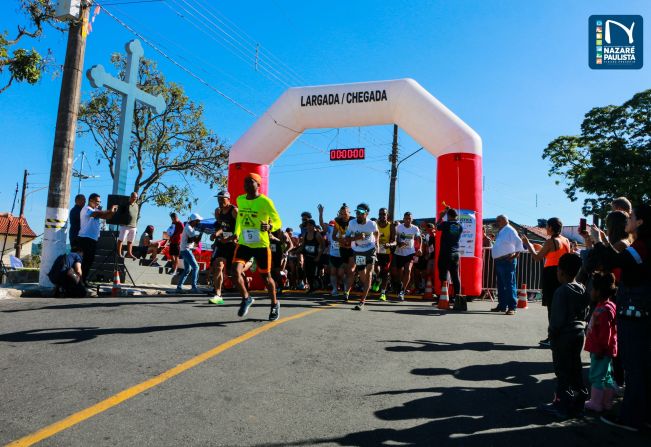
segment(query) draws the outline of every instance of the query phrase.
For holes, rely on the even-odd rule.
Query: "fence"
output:
[[[529,291],[541,291],[542,279],[543,261],[538,261],[534,260],[530,252],[521,253],[518,259],[518,263],[516,269],[516,283],[519,288],[522,284],[526,284]],[[483,269],[482,288],[485,290],[495,290],[497,286],[494,261],[491,255],[491,249],[487,247],[483,249]]]

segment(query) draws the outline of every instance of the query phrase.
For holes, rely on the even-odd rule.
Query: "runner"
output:
[[[400,283],[400,288],[398,296],[398,301],[404,301],[405,290],[408,285],[410,280],[413,258],[422,254],[421,250],[416,250],[416,241],[419,247],[422,242],[421,233],[417,226],[412,225],[412,216],[410,212],[405,212],[402,223],[397,226],[396,233],[396,238],[397,246],[394,255],[394,262],[396,269],[396,273]]]
[[[213,250],[211,258],[211,270],[214,289],[214,296],[208,300],[210,304],[218,305],[225,303],[221,295],[225,272],[230,272],[232,268],[232,262],[236,244],[236,238],[234,233],[237,214],[237,208],[230,203],[230,195],[228,191],[221,191],[217,196],[219,207],[215,209],[215,231],[211,238],[214,242],[212,246]]]
[[[352,255],[352,251],[350,241],[345,237],[349,224],[352,220],[348,206],[344,202],[340,209],[334,225],[333,240],[337,240],[339,244],[339,256],[341,261],[341,265],[338,269],[340,278],[342,278],[342,283],[344,294],[344,300],[348,302],[350,291],[353,285],[355,274],[355,265],[350,265],[350,259]]]
[[[316,222],[312,219],[308,219],[306,223],[306,232],[302,239],[300,247],[298,251],[303,254],[303,261],[304,269],[307,281],[307,294],[310,294],[317,289],[316,284],[317,272],[324,245],[322,236],[316,229]]]
[[[428,264],[430,257],[430,253],[428,249],[430,242],[430,235],[428,231],[427,223],[424,221],[420,223],[419,227],[421,235],[421,242],[419,245],[417,239],[415,247],[417,251],[420,250],[421,254],[414,257],[413,265],[414,275],[414,286],[417,294],[424,294],[425,292]]]
[[[344,269],[340,252],[340,243],[339,238],[337,235],[335,220],[331,220],[326,227],[323,217],[324,206],[320,203],[317,207],[319,214],[319,221],[321,226],[325,228],[328,242],[328,262],[330,278],[331,292],[331,296],[336,297],[338,296],[338,286],[343,274]],[[342,215],[341,210],[338,216]]]
[[[379,208],[377,224],[379,234],[378,265],[379,269],[378,274],[378,278],[380,282],[380,295],[379,299],[386,302],[386,291],[390,275],[390,270],[392,259],[392,252],[396,244],[395,240],[396,236],[395,228],[392,223],[388,220],[387,208]]]
[[[287,278],[285,267],[287,263],[287,256],[289,251],[292,250],[293,246],[291,239],[287,233],[281,229],[279,229],[270,233],[270,247],[272,258],[272,268],[271,273],[277,287],[277,294],[282,295],[284,287],[284,282],[283,277]]]
[[[288,284],[290,289],[296,290],[298,286],[298,267],[299,269],[297,251],[300,244],[299,238],[295,236],[292,228],[288,227],[285,231],[292,243],[292,247],[288,253],[286,265],[287,266],[288,280]]]
[[[281,227],[282,223],[272,200],[259,192],[262,179],[259,174],[249,173],[244,180],[244,189],[247,193],[237,197],[237,204],[238,212],[236,221],[235,232],[238,241],[233,258],[233,273],[232,277],[236,278],[238,288],[242,296],[242,300],[238,312],[238,316],[244,317],[255,300],[249,295],[241,275],[248,260],[255,258],[257,270],[261,275],[266,285],[271,301],[270,321],[278,320],[280,304],[277,299],[275,283],[271,276],[271,255],[269,237],[269,233]]]
[[[377,224],[373,221],[367,220],[370,209],[366,203],[360,203],[356,209],[356,219],[350,220],[346,234],[346,241],[351,244],[352,254],[349,261],[350,270],[354,272],[356,268],[360,273],[360,277],[362,284],[362,296],[359,303],[353,309],[359,311],[363,310],[370,288],[371,276],[376,258],[378,239],[379,237]]]

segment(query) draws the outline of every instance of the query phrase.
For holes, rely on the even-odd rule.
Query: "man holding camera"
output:
[[[89,196],[87,205],[80,211],[80,229],[77,240],[78,245],[83,254],[83,260],[81,265],[83,282],[86,283],[94,260],[97,242],[100,235],[100,220],[113,218],[118,208],[116,204],[109,210],[101,210],[101,199],[98,194],[94,193]]]

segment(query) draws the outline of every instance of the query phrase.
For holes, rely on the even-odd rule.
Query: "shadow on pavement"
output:
[[[382,343],[404,343],[408,345],[389,346],[385,348],[386,351],[393,352],[412,352],[416,351],[427,352],[441,352],[460,351],[464,350],[481,352],[500,351],[513,351],[528,350],[534,348],[531,346],[524,346],[508,345],[501,343],[479,341],[475,342],[458,343],[440,342],[424,340],[407,341],[399,340],[383,340]]]
[[[448,373],[469,384],[452,387],[433,387],[421,389],[391,390],[373,394],[373,396],[394,395],[430,394],[425,397],[418,397],[395,406],[376,411],[374,415],[388,425],[398,421],[413,421],[414,426],[403,429],[381,428],[350,433],[345,436],[268,445],[308,445],[331,444],[350,446],[406,445],[411,446],[508,446],[512,447],[527,446],[638,446],[649,445],[649,440],[645,435],[623,432],[600,423],[592,416],[566,421],[557,420],[536,408],[539,404],[550,400],[554,387],[554,379],[539,380],[534,376],[553,372],[551,362],[526,362],[510,361],[502,364],[472,365],[455,371],[441,368],[411,370],[412,374],[436,377]],[[505,386],[481,385],[482,381],[501,381]]]
[[[51,341],[55,344],[62,344],[77,343],[91,340],[103,335],[128,334],[141,334],[157,332],[203,328],[208,328],[225,327],[231,324],[255,321],[267,321],[265,320],[232,320],[234,321],[214,322],[209,322],[162,326],[153,326],[129,328],[107,328],[103,329],[95,327],[60,328],[40,329],[29,330],[3,334],[0,334],[0,342],[34,342]]]

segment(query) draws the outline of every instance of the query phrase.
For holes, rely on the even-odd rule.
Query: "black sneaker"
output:
[[[604,415],[599,419],[603,422],[609,425],[622,429],[633,432],[637,432],[640,430],[636,427],[628,425],[621,420],[618,416]]]
[[[249,309],[254,302],[255,300],[251,297],[250,296],[242,300],[238,311],[238,317],[243,317],[247,315]]]
[[[278,320],[279,316],[280,303],[278,302],[274,305],[272,305],[269,316],[269,321],[274,321]]]

